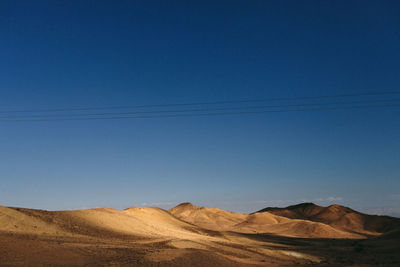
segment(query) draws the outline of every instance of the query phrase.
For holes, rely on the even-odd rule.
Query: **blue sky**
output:
[[[196,3],[189,1],[0,1],[0,110],[43,109],[222,101],[279,97],[292,97],[397,91],[400,84],[400,3],[395,1],[203,1]],[[57,121],[13,123],[0,121],[0,205],[50,209],[67,209],[102,206],[124,208],[135,205],[156,205],[166,208],[185,201],[237,211],[253,211],[268,206],[283,206],[304,201],[311,201],[324,205],[337,203],[368,211],[400,214],[400,107],[386,108],[201,117],[79,121]],[[400,95],[389,95],[378,99],[394,99]]]

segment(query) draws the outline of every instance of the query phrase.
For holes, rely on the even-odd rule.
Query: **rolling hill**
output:
[[[169,210],[171,214],[184,221],[206,229],[221,231],[229,231],[243,233],[265,233],[292,237],[313,238],[362,238],[363,235],[337,229],[323,223],[300,219],[293,219],[267,212],[263,212],[248,214],[236,213],[214,208],[199,207],[189,203],[183,203]]]
[[[378,258],[381,263],[400,263],[400,257],[397,257],[399,234],[398,219],[387,217],[366,215],[337,205],[325,208],[308,204],[303,204],[282,209],[273,208],[269,211],[263,211],[250,214],[237,213],[215,208],[200,207],[189,203],[183,203],[167,211],[156,207],[133,207],[122,210],[107,208],[100,208],[80,210],[51,211],[0,206],[0,265],[52,265],[80,265],[93,266],[112,265],[147,266],[278,266],[284,265],[332,263],[339,266],[345,262],[351,263],[357,251],[369,251],[361,258],[357,258],[359,263],[368,263]],[[374,229],[377,237],[362,233],[359,229]],[[386,231],[382,234],[377,230]],[[346,220],[351,221],[345,225]]]
[[[273,207],[262,209],[256,213],[265,213],[265,212],[292,219],[298,219],[322,223],[344,231],[367,235],[380,235],[400,228],[400,219],[387,216],[369,215],[361,213],[346,207],[334,204],[327,207],[323,207],[312,203],[301,203],[303,204],[294,205],[283,208],[277,208]]]

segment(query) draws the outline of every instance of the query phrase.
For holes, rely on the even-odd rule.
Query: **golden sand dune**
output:
[[[172,266],[273,266],[300,264],[339,263],[336,253],[343,250],[344,245],[350,252],[374,247],[376,243],[386,249],[381,249],[385,256],[397,250],[398,232],[393,231],[379,239],[355,239],[363,236],[333,227],[325,223],[301,219],[292,219],[266,212],[250,214],[237,213],[211,208],[197,207],[187,202],[168,211],[152,207],[133,207],[122,211],[108,208],[64,211],[49,211],[20,208],[0,207],[0,265],[89,265]],[[325,250],[318,251],[328,245],[330,253]],[[313,217],[318,214],[310,210]],[[363,261],[368,262],[370,258],[366,257]],[[398,258],[387,258],[392,261]]]
[[[27,233],[33,233],[44,234],[42,233],[54,234],[62,231],[63,230],[51,221],[46,220],[46,211],[38,211],[26,209],[11,208],[0,206],[0,231],[4,232]]]
[[[266,208],[258,212],[268,212],[277,215],[293,219],[299,219],[323,223],[331,226],[337,229],[360,234],[373,235],[378,235],[400,228],[400,220],[392,217],[387,216],[367,215],[339,205],[331,205],[327,207],[323,207],[310,203],[303,203],[301,204],[295,205],[284,208]]]
[[[211,231],[185,222],[177,218],[168,212],[159,208],[148,207],[144,208],[132,207],[123,211],[106,208],[66,211],[51,211],[16,208],[0,207],[0,264],[33,265],[37,264],[66,265],[76,264],[80,265],[127,264],[140,266],[157,265],[163,262],[169,265],[185,266],[199,264],[204,265],[211,261],[211,266],[236,266],[259,264],[269,257],[271,262],[289,262],[296,258],[276,249],[264,249],[263,253],[257,252],[262,242],[247,237]],[[320,261],[319,257],[305,254],[302,261]]]
[[[169,210],[169,212],[182,220],[203,228],[219,231],[231,231],[243,233],[263,233],[274,234],[284,236],[310,238],[363,238],[362,235],[352,233],[337,229],[325,224],[306,220],[295,219],[291,219],[273,214],[268,212],[263,212],[250,214],[246,214],[230,212],[219,209],[194,206],[190,203],[183,203]]]
[[[308,238],[344,238],[348,239],[357,238],[364,238],[363,235],[356,234],[344,231],[339,230],[327,225],[321,223],[311,222],[303,220],[293,220],[288,222],[265,226],[261,225],[258,225],[253,228],[257,229],[261,233],[268,233],[283,236],[293,237]]]
[[[227,231],[231,230],[233,226],[242,222],[247,218],[246,214],[237,213],[226,211],[221,209],[200,207],[194,205],[190,203],[183,203],[169,210],[169,212],[178,218],[182,220],[201,227],[212,230],[221,231]]]
[[[107,208],[100,208],[83,210],[61,211],[50,211],[16,208],[0,207],[0,231],[9,233],[32,234],[67,236],[75,236],[112,237],[127,236],[140,238],[179,237],[185,237],[202,236],[203,230],[197,227],[182,221],[176,218],[166,211],[158,208],[147,207],[145,208],[130,208],[123,211]]]

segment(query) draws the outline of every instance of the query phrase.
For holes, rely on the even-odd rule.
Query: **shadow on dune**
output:
[[[263,242],[263,246],[272,249],[276,249],[294,251],[311,254],[326,259],[320,265],[338,266],[349,265],[363,265],[368,266],[372,265],[395,266],[400,266],[400,229],[378,237],[373,237],[366,239],[347,239],[307,238],[289,237],[267,234],[257,234],[235,233],[253,240]]]

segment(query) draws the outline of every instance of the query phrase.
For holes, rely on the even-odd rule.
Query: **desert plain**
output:
[[[268,208],[249,214],[231,212],[216,208],[199,207],[189,203],[183,203],[169,210],[153,207],[133,207],[122,210],[107,208],[100,208],[81,210],[52,211],[0,206],[0,266],[208,266],[286,266],[303,265],[326,266],[400,266],[400,219],[387,216],[367,215],[339,205],[324,207],[309,203],[304,203],[283,208]]]

